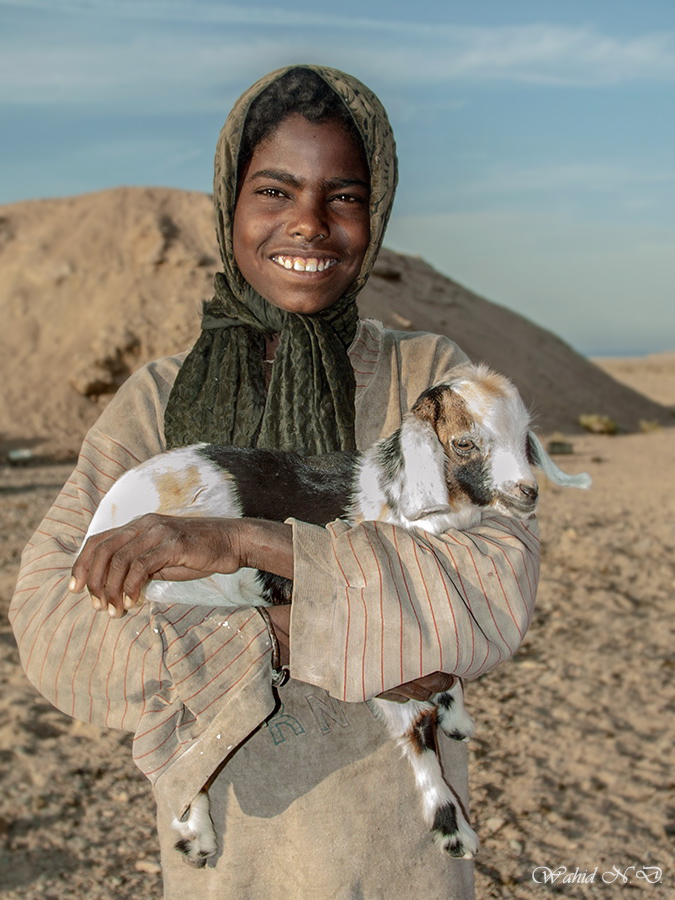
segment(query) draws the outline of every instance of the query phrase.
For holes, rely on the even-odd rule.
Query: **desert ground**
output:
[[[569,472],[588,471],[594,479],[591,491],[564,490],[542,481],[539,516],[543,542],[542,576],[537,609],[524,643],[513,660],[467,686],[467,704],[478,724],[471,748],[472,816],[483,845],[475,864],[478,900],[516,900],[553,895],[572,898],[623,897],[627,891],[675,898],[673,718],[675,551],[675,351],[645,358],[587,361],[554,335],[444,277],[421,260],[383,251],[360,303],[362,312],[401,330],[427,330],[449,335],[475,360],[484,359],[514,379],[532,410],[541,436],[570,442],[574,452],[557,460]],[[150,786],[131,761],[131,735],[76,722],[49,706],[24,677],[7,616],[22,548],[67,478],[82,437],[121,382],[145,360],[189,347],[197,334],[200,298],[209,296],[217,261],[210,202],[206,195],[165,189],[125,188],[85,196],[0,206],[0,358],[4,360],[0,431],[0,897],[10,900],[159,900],[161,877]],[[542,867],[594,877],[593,882],[546,884],[532,880]],[[618,434],[590,434],[579,425],[579,414],[608,416],[617,426]]]
[[[476,866],[478,898],[526,898],[551,895],[579,898],[623,896],[624,889],[675,897],[675,874],[672,748],[674,743],[672,599],[675,587],[675,430],[663,428],[623,436],[573,435],[574,454],[558,461],[570,471],[588,470],[594,481],[591,492],[565,490],[542,483],[543,572],[537,611],[526,640],[513,661],[467,687],[468,704],[479,725],[471,749],[472,813],[483,844]],[[68,464],[5,466],[0,470],[2,530],[0,562],[0,760],[0,897],[27,900],[160,898],[161,880],[150,787],[131,761],[130,735],[76,722],[46,704],[23,675],[6,614],[22,547],[68,474]],[[663,355],[642,360],[601,361],[604,367],[639,391],[657,390],[659,402],[675,405],[675,357]],[[531,879],[536,866],[591,872],[597,867],[596,883],[537,885]],[[613,883],[597,883],[615,867],[660,867],[663,883],[651,884],[630,872],[630,889],[617,875]],[[657,363],[660,373],[656,390],[651,383]]]

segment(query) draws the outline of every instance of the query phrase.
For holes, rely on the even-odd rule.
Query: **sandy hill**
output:
[[[212,276],[219,269],[210,198],[200,193],[165,189],[123,188],[69,198],[26,202],[0,207],[0,310],[4,325],[0,335],[0,353],[3,360],[3,402],[0,406],[0,433],[4,446],[33,446],[39,454],[68,454],[76,451],[84,432],[125,377],[148,359],[189,348],[198,333],[201,300],[211,294]],[[543,430],[575,431],[579,413],[599,413],[611,416],[623,430],[637,430],[640,420],[674,421],[667,409],[613,379],[553,335],[507,309],[475,295],[418,259],[384,250],[359,304],[362,312],[398,329],[438,331],[454,338],[474,360],[483,359],[515,380]]]

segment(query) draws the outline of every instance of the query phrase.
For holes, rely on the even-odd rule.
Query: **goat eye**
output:
[[[452,445],[455,450],[461,454],[465,454],[468,453],[475,448],[474,442],[468,439],[464,438],[462,439],[456,439],[452,441]]]

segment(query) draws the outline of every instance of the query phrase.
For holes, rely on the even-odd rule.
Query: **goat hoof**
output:
[[[215,854],[215,848],[205,847],[201,847],[197,837],[190,839],[181,839],[176,842],[175,848],[182,856],[184,862],[194,868],[202,868],[206,866],[207,860]]]
[[[466,742],[470,741],[475,732],[475,725],[470,715],[463,709],[458,709],[455,707],[443,710],[439,708],[438,724],[445,734],[454,740]]]
[[[445,806],[438,809],[435,816],[432,831],[435,841],[440,848],[454,858],[472,859],[479,850],[479,839],[461,812],[452,802]]]

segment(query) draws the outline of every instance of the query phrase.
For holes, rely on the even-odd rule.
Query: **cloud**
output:
[[[611,85],[639,81],[672,81],[675,77],[675,35],[668,32],[619,37],[603,34],[593,28],[545,24],[509,26],[472,26],[395,21],[388,17],[341,15],[254,4],[248,6],[201,0],[2,0],[0,5],[18,10],[0,38],[0,97],[27,102],[46,99],[78,100],[127,90],[145,102],[161,86],[175,93],[175,102],[185,102],[192,88],[203,96],[225,80],[239,82],[292,60],[316,60],[354,71],[368,80],[414,89],[452,85],[522,83],[561,86]],[[48,13],[37,21],[31,10]],[[101,20],[109,20],[109,27],[101,28]]]
[[[486,168],[480,172],[480,179],[463,186],[463,193],[493,196],[497,194],[512,193],[517,194],[551,192],[574,189],[588,191],[615,191],[627,188],[672,184],[675,180],[675,171],[650,171],[643,168],[631,168],[620,165],[601,163],[580,163],[576,164],[554,164],[521,168],[503,166]]]

